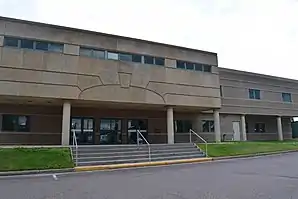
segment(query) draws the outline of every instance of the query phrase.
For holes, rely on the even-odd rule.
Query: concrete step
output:
[[[92,153],[84,151],[79,151],[78,153],[78,157],[92,157],[111,156],[120,156],[124,155],[128,156],[140,154],[148,154],[148,149],[144,150],[140,150],[142,151],[137,150],[133,151],[122,151],[104,152],[98,152]],[[154,154],[173,153],[194,152],[193,151],[197,152],[201,152],[199,150],[193,147],[194,148],[190,148],[172,149],[157,149],[151,150],[151,153]],[[76,154],[75,151],[74,154]]]
[[[79,153],[82,152],[94,153],[103,152],[109,152],[126,151],[146,151],[148,150],[148,146],[140,145],[142,146],[133,146],[125,148],[119,147],[107,147],[109,148],[101,147],[83,148],[78,148]],[[174,149],[192,149],[197,148],[193,145],[188,145],[186,146],[173,146],[169,147],[157,146],[150,146],[150,148],[152,151],[157,150],[164,150],[169,149],[167,150]],[[73,147],[73,152],[76,153],[76,149],[74,148]]]
[[[101,165],[115,164],[132,163],[143,162],[147,162],[149,161],[148,156],[147,158],[123,159],[116,159],[109,161],[94,161],[78,162],[78,166],[84,166]],[[152,158],[151,161],[157,161],[170,160],[187,159],[198,158],[202,158],[205,156],[199,153],[198,154],[192,155],[177,155],[173,156],[157,157]]]
[[[80,162],[99,161],[112,161],[116,159],[120,160],[133,159],[140,159],[138,158],[144,159],[149,158],[149,154],[148,153],[146,154],[126,155],[118,156],[101,156],[87,157],[79,157],[78,160]],[[204,154],[196,151],[191,151],[193,152],[173,153],[154,154],[151,154],[151,158],[157,158],[168,157],[177,156],[199,155],[203,155],[204,157]]]

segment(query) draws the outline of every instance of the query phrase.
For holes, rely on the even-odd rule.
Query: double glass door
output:
[[[101,119],[100,122],[100,144],[112,145],[113,144],[122,144],[122,139],[121,124],[121,120],[117,119]]]
[[[71,130],[70,143],[74,142],[73,141],[73,133],[75,133],[76,134],[77,142],[79,145],[83,145],[94,144],[94,119],[92,118],[85,118],[77,117],[71,119]]]
[[[140,131],[145,138],[145,139],[149,140],[148,139],[147,122],[148,123],[146,119],[131,119],[129,120],[128,121],[128,129],[127,136],[128,144],[137,144],[137,140],[139,140],[139,143],[145,143],[145,142],[141,136],[138,136],[137,131],[138,130]]]

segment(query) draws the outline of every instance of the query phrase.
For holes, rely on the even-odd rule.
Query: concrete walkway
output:
[[[62,199],[148,199],[251,199],[285,199],[298,198],[298,153],[293,153],[281,155],[255,158],[251,159],[239,159],[197,164],[190,164],[122,170],[84,173],[76,173],[68,175],[58,175],[56,179],[51,176],[35,177],[29,178],[25,177],[17,178],[0,178],[0,186],[1,198],[10,199],[20,198],[25,199],[37,199],[41,198]]]

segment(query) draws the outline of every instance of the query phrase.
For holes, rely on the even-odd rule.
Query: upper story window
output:
[[[260,94],[260,90],[256,89],[249,89],[249,98],[252,99],[261,99]]]
[[[133,62],[142,63],[142,55],[132,54],[132,60]]]
[[[155,58],[155,64],[154,62],[155,65],[164,66],[165,64],[165,59],[164,58],[156,57]]]
[[[115,60],[119,60],[119,54],[114,52],[108,52],[107,57],[108,59]]]
[[[4,114],[6,115],[2,115],[2,131],[19,132],[29,132],[30,130],[29,116],[17,115],[8,115]]]
[[[282,93],[282,98],[283,102],[292,102],[291,93]]]
[[[80,55],[91,57],[100,59],[104,59],[105,57],[105,51],[101,50],[92,49],[86,48],[82,48],[81,46],[80,51]]]
[[[221,84],[220,87],[220,96],[223,97],[223,88]]]
[[[211,72],[212,70],[212,66],[210,65],[197,63],[193,63],[179,60],[176,60],[176,67],[182,69],[193,70],[207,72]]]
[[[5,37],[4,40],[4,46],[17,47],[19,46],[19,39],[11,37]]]
[[[126,61],[132,61],[132,55],[131,54],[119,53],[119,60]]]
[[[64,48],[64,44],[49,42],[32,40],[28,39],[24,39],[11,37],[4,37],[4,46],[14,47],[27,49],[40,50],[46,51],[57,52],[62,53]]]
[[[154,62],[154,57],[150,56],[144,56],[144,63],[147,64],[152,64],[153,66]]]
[[[21,48],[32,49],[34,49],[34,41],[26,39],[21,39]]]

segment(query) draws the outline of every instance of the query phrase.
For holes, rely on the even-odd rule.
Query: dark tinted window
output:
[[[140,55],[133,54],[132,56],[132,60],[133,62],[137,62],[141,63],[142,61],[142,56]]]
[[[5,37],[4,40],[4,46],[18,47],[18,43],[19,39],[14,38],[10,37]]]
[[[185,69],[185,63],[186,62],[182,61],[177,60],[176,63],[177,66],[176,67],[181,69]]]
[[[202,126],[203,132],[214,132],[214,121],[210,120],[203,120],[202,122]]]
[[[80,55],[85,56],[92,57],[92,49],[89,49],[80,47]]]
[[[194,64],[189,62],[186,62],[186,69],[191,70],[195,69],[194,68]]]
[[[261,133],[266,132],[265,125],[264,123],[256,123],[255,125],[254,132]]]
[[[23,39],[21,41],[21,48],[32,49],[33,49],[34,45],[32,44],[35,43],[31,40]]]
[[[156,57],[155,60],[155,64],[157,65],[164,66],[165,64],[165,59],[164,58],[160,58]]]
[[[144,56],[144,60],[145,64],[154,64],[154,57],[148,56]]]
[[[36,47],[34,47],[38,50],[41,50],[48,51],[48,43],[47,42],[37,41],[36,43]]]
[[[203,71],[206,72],[211,72],[211,66],[209,65],[203,65]]]
[[[188,120],[176,120],[175,123],[175,131],[179,133],[188,133],[191,128],[192,130],[192,122]]]
[[[3,115],[2,118],[2,131],[6,131],[23,132],[29,132],[30,128],[29,123],[29,116],[10,115]]]
[[[203,69],[202,64],[195,63],[194,66],[195,64],[195,70],[198,71],[202,71]]]
[[[119,60],[126,61],[132,61],[132,55],[130,54],[126,54],[120,53],[119,56]]]
[[[260,99],[260,90],[256,89],[249,89],[249,98],[252,99]]]
[[[50,43],[49,46],[49,51],[55,52],[59,52],[62,53],[64,48],[64,46],[65,45],[61,44]]]
[[[291,93],[282,93],[282,98],[283,102],[292,102],[291,95]]]

